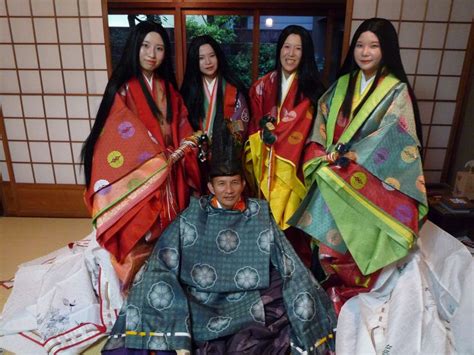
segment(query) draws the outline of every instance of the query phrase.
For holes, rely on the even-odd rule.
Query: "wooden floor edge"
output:
[[[2,182],[2,203],[5,216],[40,217],[75,217],[88,218],[90,215],[84,203],[83,199],[84,187],[80,185],[63,185],[41,184],[21,184],[6,182]]]

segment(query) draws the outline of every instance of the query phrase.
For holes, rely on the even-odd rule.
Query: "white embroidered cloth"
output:
[[[471,254],[463,244],[428,220],[419,234],[418,250],[402,260],[384,268],[372,291],[352,298],[344,305],[338,318],[336,342],[336,351],[338,355],[351,354],[474,354],[474,344],[472,333],[474,326],[474,263]]]
[[[119,282],[112,267],[109,254],[97,244],[94,231],[89,236],[45,256],[20,265],[14,279],[14,286],[0,317],[0,347],[18,354],[77,354],[108,333],[113,325],[123,301],[120,291]]]

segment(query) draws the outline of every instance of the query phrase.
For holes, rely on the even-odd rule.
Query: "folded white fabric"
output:
[[[0,347],[19,354],[66,353],[78,353],[105,335],[112,327],[123,301],[120,293],[119,282],[112,267],[109,254],[97,245],[94,232],[82,240],[71,244],[45,256],[20,265],[15,277],[13,290],[4,307],[0,320]]]
[[[337,355],[346,354],[474,354],[474,344],[471,333],[474,328],[474,304],[473,300],[474,270],[473,258],[465,246],[453,237],[432,223],[427,221],[421,230],[417,245],[418,249],[402,260],[384,268],[372,291],[352,298],[343,307],[338,319],[336,342],[336,351]]]

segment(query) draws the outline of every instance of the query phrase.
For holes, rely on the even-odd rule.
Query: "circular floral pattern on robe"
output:
[[[419,152],[418,153],[418,148],[415,146],[407,146],[402,150],[401,154],[401,158],[404,162],[409,164],[415,162],[413,161],[417,160]]]
[[[166,338],[166,335],[162,334],[164,335],[156,335],[150,336],[149,340],[148,341],[148,349],[153,350],[157,350],[166,349],[168,346]],[[161,333],[160,331],[156,331],[155,333]]]
[[[111,152],[107,155],[107,160],[109,164],[112,168],[117,168],[121,167],[124,163],[125,158],[121,152],[116,150]]]
[[[205,289],[213,287],[217,279],[217,273],[215,269],[211,265],[205,264],[195,264],[191,271],[191,275],[193,282],[201,288]]]
[[[199,303],[203,303],[204,304],[208,302],[210,298],[211,294],[207,292],[198,291],[197,289],[191,286],[188,287],[188,291]]]
[[[322,115],[327,116],[329,109],[328,111],[328,107],[326,103],[324,102],[320,102],[319,105],[320,113],[321,111]]]
[[[150,289],[147,295],[148,302],[151,307],[159,311],[170,308],[173,303],[175,296],[171,285],[161,280],[160,282],[153,284]]]
[[[141,313],[138,307],[132,305],[128,305],[126,309],[126,330],[129,330],[134,331],[138,329],[141,319]]]
[[[247,267],[240,268],[236,273],[234,277],[234,282],[238,288],[247,290],[250,289],[255,289],[258,285],[260,281],[260,277],[256,269],[249,266],[245,266]]]
[[[236,293],[231,293],[226,296],[227,301],[230,302],[237,302],[243,299],[247,293],[245,292],[234,292]]]
[[[319,132],[321,136],[325,141],[327,137],[326,126],[324,123],[321,123],[319,127]]]
[[[298,225],[302,227],[307,227],[311,225],[313,220],[312,214],[308,211],[303,211],[303,212],[298,222]]]
[[[401,205],[396,206],[394,213],[395,218],[396,218],[401,222],[405,224],[407,224],[411,221],[413,217],[413,212],[409,205],[399,204]]]
[[[293,274],[295,270],[295,263],[293,259],[290,256],[285,253],[283,253],[283,259],[284,273],[284,277],[291,277]]]
[[[129,191],[131,191],[137,188],[141,184],[141,180],[137,178],[132,178],[134,179],[130,179],[127,183],[127,187]]]
[[[300,292],[296,297],[293,302],[293,310],[296,317],[302,321],[309,321],[313,319],[316,313],[316,304],[314,299],[310,293],[306,292]]]
[[[251,305],[250,309],[250,313],[253,319],[257,322],[265,324],[265,314],[264,307],[263,303],[261,299],[260,299]]]
[[[192,224],[186,221],[184,217],[181,219],[183,219],[180,224],[180,231],[183,247],[189,247],[193,245],[195,245],[194,244],[198,238],[198,233],[196,227]]]
[[[264,253],[269,254],[270,253],[271,245],[274,241],[273,233],[270,229],[266,229],[260,233],[258,238],[257,240],[257,244],[260,251]]]
[[[238,234],[235,230],[227,229],[219,232],[216,238],[216,243],[219,250],[224,253],[229,254],[235,252],[239,247],[240,243],[240,239]]]
[[[350,178],[350,182],[351,186],[358,190],[362,189],[366,184],[367,182],[367,175],[363,172],[360,171],[353,173],[351,177]]]
[[[244,212],[244,215],[248,218],[252,217],[258,214],[260,209],[260,207],[259,203],[254,200],[250,199],[249,199],[247,204],[247,208]]]
[[[298,131],[292,131],[288,137],[288,143],[292,145],[294,145],[298,144],[303,141],[304,137],[302,133]]]
[[[134,286],[142,282],[144,277],[144,275],[148,265],[148,259],[141,267],[137,273],[136,274],[133,281],[132,286]]]
[[[297,113],[296,112],[292,110],[293,111],[288,111],[287,109],[283,109],[283,116],[281,120],[283,122],[290,122],[294,121],[297,117]]]
[[[342,241],[342,237],[338,230],[336,229],[332,229],[328,231],[326,235],[326,241],[330,244],[336,246],[340,245]]]
[[[426,190],[425,179],[423,175],[420,175],[416,180],[416,188],[423,193],[426,193]]]
[[[401,133],[407,133],[409,128],[408,123],[405,117],[401,116],[398,123],[398,131]]]
[[[396,189],[399,190],[400,188],[400,182],[396,179],[392,177],[389,177],[385,179],[385,180],[382,184],[385,189],[389,191],[392,191]]]
[[[95,192],[101,195],[105,195],[110,192],[111,188],[109,181],[108,181],[104,179],[100,179],[96,181],[93,186],[94,192]]]
[[[380,148],[375,152],[373,156],[373,160],[376,165],[379,165],[385,162],[389,157],[390,152],[389,151],[387,148],[381,147],[383,148]]]
[[[127,121],[124,121],[119,124],[117,129],[120,136],[124,139],[128,139],[132,137],[135,133],[135,128],[131,122]]]
[[[166,248],[159,249],[158,254],[158,256],[168,268],[173,270],[177,268],[179,264],[179,254],[176,248],[170,248],[166,247]]]
[[[144,151],[138,155],[137,159],[139,163],[143,163],[153,157],[153,154],[147,151]]]
[[[218,333],[221,332],[227,328],[228,328],[233,318],[229,317],[225,317],[219,316],[218,317],[214,317],[210,318],[207,324],[207,329],[212,332]]]

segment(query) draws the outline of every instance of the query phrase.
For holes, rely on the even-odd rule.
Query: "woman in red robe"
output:
[[[190,193],[199,187],[200,182],[196,156],[197,150],[197,140],[187,119],[187,111],[177,88],[171,57],[170,41],[164,28],[158,24],[147,21],[135,26],[128,38],[121,58],[108,83],[91,132],[84,145],[82,152],[86,182],[85,202],[92,214],[99,244],[111,253],[114,266],[125,291],[136,272],[152,250],[154,242],[165,228],[188,203]]]
[[[324,91],[324,87],[320,80],[314,56],[314,48],[312,39],[308,31],[301,26],[291,25],[283,29],[278,39],[275,62],[275,70],[268,73],[253,84],[249,92],[251,112],[251,119],[249,125],[249,138],[245,145],[245,166],[248,182],[256,194],[261,195],[269,202],[272,213],[277,223],[283,230],[300,257],[308,267],[311,263],[310,239],[308,235],[288,225],[288,220],[298,208],[307,192],[304,182],[302,169],[303,149],[313,124],[315,108],[321,95]]]
[[[205,195],[208,191],[207,187],[209,166],[208,164],[210,147],[213,138],[221,135],[221,130],[226,129],[230,132],[240,151],[247,138],[247,128],[249,120],[249,113],[246,96],[246,89],[239,79],[232,73],[222,49],[215,39],[208,35],[193,37],[188,49],[186,61],[186,69],[183,82],[180,90],[189,113],[189,121],[195,131],[201,131],[201,149],[199,159],[201,169],[202,183],[201,193]]]

